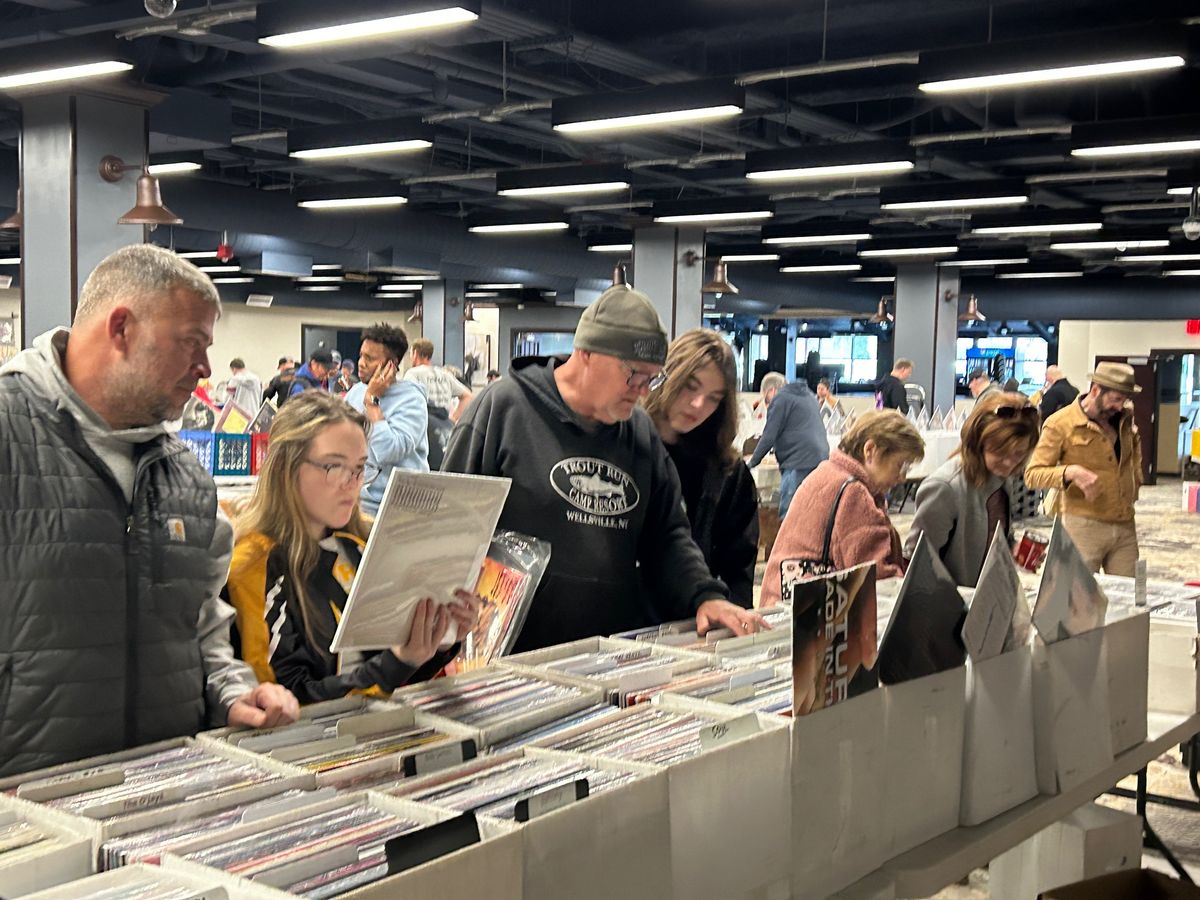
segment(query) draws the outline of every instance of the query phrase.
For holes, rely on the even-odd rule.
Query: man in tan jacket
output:
[[[1093,572],[1103,569],[1107,574],[1133,576],[1139,553],[1133,509],[1141,482],[1141,442],[1133,417],[1132,396],[1142,390],[1134,382],[1134,370],[1124,363],[1100,362],[1090,377],[1091,385],[1087,394],[1050,416],[1044,424],[1041,437],[1025,472],[1025,483],[1032,488],[1061,489],[1060,509],[1065,527]]]

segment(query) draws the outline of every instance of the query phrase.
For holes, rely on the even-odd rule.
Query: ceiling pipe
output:
[[[778,69],[769,69],[750,72],[735,76],[735,83],[746,86],[777,80],[863,70],[889,66],[914,65],[919,64],[919,53],[906,53],[817,63]]]
[[[917,147],[945,143],[966,142],[983,140],[1045,135],[1069,135],[1071,131],[1070,126],[1046,126],[1042,127],[993,129],[978,131],[952,132],[947,133],[915,136],[909,140],[910,145]]]

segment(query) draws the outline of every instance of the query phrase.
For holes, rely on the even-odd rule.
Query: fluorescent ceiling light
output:
[[[253,283],[255,278],[247,277],[219,277],[211,279],[214,284],[236,284]]]
[[[189,251],[191,252],[176,253],[177,256],[184,259],[201,259],[216,258],[216,251]]]
[[[9,258],[0,258],[0,265],[17,265],[21,263],[21,257],[11,257]]]
[[[202,164],[195,162],[175,162],[167,163],[151,164],[147,166],[147,172],[151,175],[158,177],[175,174],[180,174],[197,171],[202,169]]]
[[[612,192],[621,191],[629,188],[631,183],[624,181],[614,181],[610,182],[602,182],[556,185],[536,187],[514,188],[496,191],[499,196],[520,197],[530,197]]]
[[[895,282],[896,278],[895,276],[867,276],[865,277],[857,277],[849,279],[851,282],[866,283],[891,283]]]
[[[480,291],[468,291],[463,295],[469,299],[498,298],[499,296],[498,292]]]
[[[973,227],[969,233],[973,235],[998,235],[1009,236],[1032,235],[1045,235],[1063,233],[1100,231],[1104,225],[1100,222],[1091,222],[1087,223],[1067,223],[1016,225]]]
[[[1048,249],[1062,251],[1082,250],[1137,249],[1146,249],[1166,247],[1170,245],[1170,241],[1166,239],[1144,240],[1108,240],[1065,242],[1051,243]]]
[[[385,207],[402,205],[408,202],[407,198],[400,196],[381,196],[379,197],[367,197],[308,200],[300,201],[297,205],[302,208],[315,209],[335,209]]]
[[[556,98],[551,105],[551,121],[553,129],[564,134],[581,135],[718,120],[740,114],[745,109],[745,89],[722,78],[701,81],[664,84],[638,90]]]
[[[341,290],[340,286],[332,285],[308,285],[299,287],[298,290],[302,292],[332,292]]]
[[[713,107],[705,107],[613,117],[583,122],[565,123],[553,126],[555,130],[568,134],[584,134],[620,130],[627,130],[657,126],[695,123],[736,116],[743,112],[742,107],[733,105],[722,105]]]
[[[311,267],[313,271],[339,271],[343,269],[343,266],[339,264],[315,264]]]
[[[397,280],[401,281],[420,282],[441,280],[442,276],[438,274],[403,274],[395,276]]]
[[[544,222],[534,222],[502,224],[477,225],[469,227],[469,232],[485,234],[508,233],[527,233],[564,230],[569,229],[569,224],[561,221],[546,221]]]
[[[926,200],[882,203],[880,208],[886,210],[909,210],[984,207],[1018,205],[1028,202],[1028,195],[1012,195],[1010,196],[983,197],[952,199]]]
[[[590,245],[587,249],[591,252],[622,253],[632,252],[633,248],[633,243],[614,243],[612,244],[600,244]]]
[[[878,174],[893,174],[913,170],[915,166],[914,162],[898,160],[873,163],[836,164],[831,165],[749,172],[745,175],[748,179],[770,181],[795,180]]]
[[[969,77],[921,83],[917,87],[925,93],[948,93],[1012,88],[1056,82],[1111,77],[1121,75],[1160,71],[1183,67],[1187,62],[1182,56],[1168,55],[1073,66],[1065,66]]]
[[[769,210],[758,210],[756,211],[688,214],[655,216],[654,221],[658,223],[669,224],[693,224],[756,220],[772,218],[774,214]]]
[[[292,49],[310,47],[321,44],[360,40],[372,40],[404,33],[468,24],[478,19],[477,12],[458,6],[407,14],[369,19],[288,32],[270,34],[259,38],[260,43],[279,49]],[[330,4],[331,9],[336,11],[340,4]]]
[[[412,294],[419,289],[419,285],[396,283],[387,283],[378,285],[377,290],[391,292],[406,292]]]
[[[1183,270],[1166,270],[1161,273],[1165,276],[1200,276],[1200,269],[1187,269]]]
[[[1190,196],[1193,191],[1193,187],[1189,186],[1182,186],[1180,187],[1172,187],[1167,190],[1168,195],[1179,196]]]
[[[923,247],[914,247],[890,249],[868,249],[859,251],[859,255],[865,257],[885,257],[898,256],[902,257],[946,255],[958,252],[958,247],[950,245],[930,246]]]
[[[763,244],[787,246],[796,245],[818,245],[845,243],[854,243],[858,241],[871,239],[872,235],[864,232],[856,233],[765,237],[763,237]]]
[[[214,266],[199,266],[200,271],[211,273],[232,273],[241,271],[241,265],[216,265]]]
[[[1125,255],[1117,257],[1117,262],[1183,262],[1200,261],[1200,253],[1194,254],[1164,254],[1142,255]]]
[[[818,265],[791,265],[780,267],[779,272],[788,274],[817,273],[851,272],[862,270],[862,264],[820,264]]]
[[[10,90],[25,87],[70,81],[114,74],[132,70],[133,66],[128,63],[115,60],[108,60],[98,62],[29,71],[0,77],[0,90]]]
[[[1175,153],[1187,153],[1200,151],[1200,139],[1151,142],[1078,148],[1071,151],[1072,155],[1081,158],[1107,158],[1124,156],[1151,155]]]
[[[1030,260],[1026,257],[1001,258],[958,258],[950,260],[937,261],[936,265],[946,267],[971,267],[1027,264]]]
[[[472,289],[483,290],[514,290],[523,289],[526,285],[519,283],[482,283],[472,285]]]
[[[779,181],[896,174],[912,170],[915,165],[914,151],[907,143],[899,141],[870,141],[853,143],[821,144],[747,152],[745,160],[746,177],[752,180]]]
[[[427,149],[432,146],[432,142],[422,139],[413,139],[370,143],[339,147],[317,148],[293,151],[289,155],[294,158],[318,160],[378,155]]]
[[[297,282],[304,283],[342,283],[347,280],[342,276],[303,276],[296,279]]]
[[[1035,279],[1068,278],[1083,277],[1083,271],[1047,271],[1045,272],[1016,272],[998,273],[994,277],[998,279]]]
[[[780,259],[780,255],[771,253],[746,253],[744,254],[724,254],[720,255],[721,259],[728,263],[732,262],[747,263],[776,261]]]

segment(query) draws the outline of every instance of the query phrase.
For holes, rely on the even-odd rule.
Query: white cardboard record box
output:
[[[702,754],[664,768],[668,784],[671,845],[670,863],[674,882],[674,897],[683,900],[785,900],[788,896],[791,863],[790,802],[784,787],[788,782],[789,755],[787,726],[779,717],[744,713],[714,705],[711,710],[699,714],[693,706],[679,704],[674,697],[659,695],[652,704],[668,711],[698,715],[711,720],[715,739]],[[549,746],[590,730],[587,724],[536,742],[534,746]],[[626,716],[641,714],[643,706],[622,710],[605,722],[610,724]]]
[[[799,900],[820,900],[864,878],[890,858],[889,835],[882,813],[885,784],[884,698],[881,689],[877,689],[795,719],[791,724],[792,893]]]
[[[962,790],[959,823],[964,826],[978,825],[1038,795],[1036,767],[1032,686],[1032,649],[1027,645],[977,663],[969,660],[967,666],[966,709],[962,761]]]
[[[346,900],[381,900],[398,897],[485,897],[498,900],[523,900],[521,848],[519,836],[513,828],[493,820],[479,819],[480,841],[404,872],[389,876],[338,896]],[[189,854],[216,844],[255,834],[275,826],[292,823],[303,817],[365,801],[378,809],[431,825],[455,817],[430,807],[377,793],[358,792],[341,794],[335,798],[201,838],[179,848],[178,852],[164,856],[162,866],[167,872],[189,874],[196,878],[211,878],[215,883],[228,889],[233,900],[237,892],[252,889],[257,892],[246,900],[284,900],[295,896],[263,881],[253,881],[183,858]]]
[[[281,893],[260,888],[249,882],[239,885],[223,885],[214,870],[204,869],[197,871],[165,871],[158,867],[138,864],[107,872],[27,895],[27,900],[72,900],[106,891],[125,889],[132,892],[136,886],[149,878],[164,886],[188,891],[187,896],[193,900],[277,900]]]
[[[578,682],[543,671],[534,673],[524,672],[520,674],[572,688],[577,694],[556,701],[538,704],[534,709],[519,713],[479,729],[415,707],[416,721],[449,733],[464,734],[473,738],[481,751],[492,745],[596,704],[605,702],[602,689],[594,687],[583,687]],[[494,674],[503,668],[494,665],[461,674],[401,689],[393,694],[390,702],[404,705],[406,696],[414,692],[432,689],[441,692],[451,692],[458,686]]]
[[[493,755],[438,772],[437,780],[468,775],[489,764],[527,756],[582,762],[597,768],[640,775],[637,780],[548,811],[516,826],[521,836],[525,900],[607,900],[624,897],[669,897],[671,890],[670,820],[666,772],[646,765],[530,747]],[[411,797],[430,778],[419,778],[383,790]]]
[[[1111,748],[1114,756],[1146,741],[1147,735],[1149,645],[1149,613],[1142,611],[1136,614],[1108,622],[1103,629],[1108,680],[1109,709],[1111,728]]]
[[[1160,619],[1152,616],[1150,622],[1148,708],[1156,712],[1190,715],[1200,710],[1200,638],[1194,625],[1181,621]]]
[[[1048,645],[1036,637],[1033,647],[1033,680],[1035,748],[1038,787],[1041,794],[1052,795],[1069,790],[1102,771],[1113,762],[1111,721],[1108,696],[1109,681],[1104,650],[1104,629],[1095,629]]]
[[[196,737],[203,741],[225,741],[235,744],[246,739],[279,732],[282,728],[300,728],[310,724],[315,718],[340,714],[353,715],[379,706],[381,702],[362,695],[355,695],[301,706],[297,721],[291,725],[272,728],[253,729],[233,727],[223,727],[202,732]]]
[[[882,687],[885,708],[884,759],[885,778],[882,817],[890,831],[890,856],[899,855],[958,826],[961,801],[966,670],[961,666],[940,673]]]
[[[548,672],[555,676],[567,679],[588,687],[598,687],[623,693],[649,688],[668,682],[675,675],[698,669],[714,663],[709,654],[684,650],[664,645],[613,638],[592,637],[497,659],[496,665],[520,671],[532,671],[540,674]],[[661,667],[620,677],[603,674],[587,675],[551,668],[550,664],[581,654],[635,652],[648,652],[652,659],[661,662]]]
[[[94,871],[91,844],[87,836],[62,821],[63,817],[46,815],[52,810],[0,794],[0,827],[23,821],[37,828],[53,841],[56,846],[45,848],[31,847],[28,852],[0,854],[0,896],[12,898],[39,891],[88,876]]]

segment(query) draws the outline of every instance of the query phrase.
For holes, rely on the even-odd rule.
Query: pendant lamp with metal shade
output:
[[[126,171],[141,170],[141,174],[136,181],[136,205],[117,220],[118,224],[146,225],[152,228],[162,225],[182,225],[184,220],[163,205],[158,179],[148,173],[144,165],[127,165],[116,156],[106,156],[100,161],[99,172],[103,180],[114,183],[121,180]]]
[[[891,296],[884,296],[880,298],[876,312],[868,320],[870,324],[887,325],[894,323],[894,315],[888,310],[888,301],[895,298]]]
[[[711,293],[720,296],[724,294],[739,294],[739,289],[728,280],[727,265],[723,258],[718,258],[714,266],[714,277],[701,288],[702,293]]]
[[[612,287],[632,287],[627,275],[626,264],[629,260],[621,260],[614,265],[612,277]]]
[[[969,297],[966,308],[958,317],[958,321],[966,323],[983,322],[987,321],[987,317],[979,311],[977,297],[972,293]]]
[[[0,223],[0,230],[20,230],[23,226],[23,212],[22,189],[18,188],[16,192],[16,207],[12,215]]]

